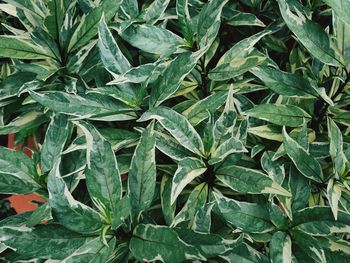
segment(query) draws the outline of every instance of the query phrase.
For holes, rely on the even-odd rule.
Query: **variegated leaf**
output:
[[[207,169],[205,163],[199,159],[193,158],[185,158],[181,160],[180,160],[178,164],[178,168],[175,173],[172,181],[171,200],[171,204],[173,204],[174,203],[181,192],[186,186],[188,184],[194,179],[204,173]]]
[[[268,193],[282,195],[286,196],[290,196],[290,193],[269,177],[260,171],[234,165],[229,165],[220,167],[216,172],[217,179],[221,181],[224,185],[238,192],[242,193],[259,194]]]
[[[184,116],[167,107],[158,107],[150,110],[146,112],[140,117],[139,122],[146,121],[152,119],[156,119],[182,146],[195,153],[195,154],[202,155],[204,151],[204,148],[202,140],[196,131],[193,127]]]

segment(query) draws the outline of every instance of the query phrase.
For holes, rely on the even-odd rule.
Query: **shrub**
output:
[[[349,262],[350,197],[349,176],[350,143],[348,134],[350,123],[349,105],[350,55],[350,3],[344,0],[310,1],[284,0],[272,1],[254,0],[229,1],[169,0],[140,1],[132,0],[52,0],[42,1],[6,0],[0,6],[4,25],[0,39],[0,53],[2,57],[0,97],[0,135],[16,133],[16,142],[25,146],[29,136],[38,144],[31,158],[18,151],[0,147],[0,194],[25,194],[34,192],[48,200],[34,212],[10,216],[0,222],[0,250],[4,262],[137,262],[147,261],[180,262],[190,261],[229,262]]]

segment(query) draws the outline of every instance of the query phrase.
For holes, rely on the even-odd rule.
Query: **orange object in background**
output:
[[[31,201],[45,202],[45,199],[42,198],[34,194],[28,194],[24,195],[13,195],[10,197],[8,199],[13,207],[17,214],[35,210],[39,207],[34,203]],[[30,149],[37,149],[35,142],[33,138],[34,137],[29,137],[28,144],[23,150],[24,153],[31,157],[31,153]],[[8,148],[12,149],[19,150],[21,149],[21,145],[15,145],[15,135],[11,133],[8,137]]]
[[[33,211],[37,209],[38,208],[37,204],[33,203],[33,201],[44,202],[46,200],[34,194],[27,194],[25,195],[13,195],[8,198],[8,199],[10,202],[12,207],[13,207],[17,214],[24,213],[24,212]]]

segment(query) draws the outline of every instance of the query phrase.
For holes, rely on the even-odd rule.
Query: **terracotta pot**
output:
[[[12,206],[16,212],[17,214],[36,210],[38,206],[32,201],[41,202],[45,202],[46,200],[34,194],[27,194],[25,195],[13,195],[8,198]],[[35,142],[33,138],[34,137],[29,137],[28,142],[26,146],[23,150],[24,153],[31,157],[31,153],[30,149],[37,149]],[[11,149],[20,150],[22,145],[16,145],[15,142],[15,135],[11,133],[8,137],[8,143],[7,147]]]

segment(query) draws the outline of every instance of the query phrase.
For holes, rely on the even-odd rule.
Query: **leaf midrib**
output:
[[[16,51],[23,52],[36,55],[42,55],[46,57],[54,59],[55,58],[47,54],[37,52],[25,50],[24,49],[20,49],[12,47],[4,47],[5,50],[8,49]]]

